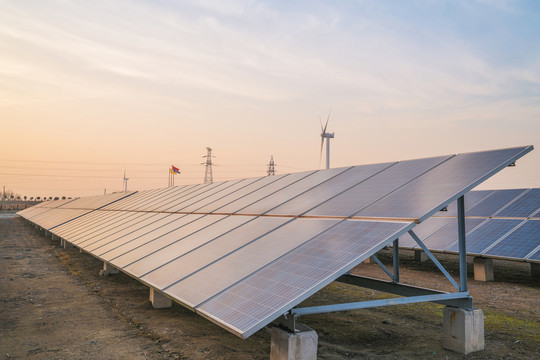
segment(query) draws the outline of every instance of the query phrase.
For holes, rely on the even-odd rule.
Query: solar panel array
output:
[[[532,146],[515,148],[307,172],[117,194],[59,202],[50,202],[19,212],[21,216],[165,294],[237,335],[246,338],[348,271],[414,227],[416,223],[434,214],[442,207],[532,150]]]
[[[532,262],[540,262],[540,188],[531,189],[515,189],[472,191],[465,195],[466,235],[467,253],[471,255]],[[446,211],[441,211],[415,228],[415,232],[424,240],[424,244],[432,251],[454,253],[459,253],[458,242],[456,210],[455,204],[451,204]],[[414,240],[407,234],[400,238],[400,247],[420,249]]]

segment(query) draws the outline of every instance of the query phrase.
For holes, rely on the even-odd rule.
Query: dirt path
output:
[[[269,329],[265,328],[246,340],[242,340],[177,304],[170,309],[156,310],[148,303],[148,287],[123,274],[106,277],[97,275],[103,263],[75,249],[61,249],[58,242],[45,237],[20,218],[1,215],[0,220],[0,351],[0,358],[63,359],[268,359],[270,343]],[[459,359],[463,357],[442,348],[442,306],[426,303],[395,307],[308,316],[299,319],[316,330],[319,336],[319,359],[375,358],[390,359]],[[526,263],[495,262],[496,283],[469,282],[477,306],[485,311],[486,351],[468,355],[466,359],[540,359],[540,285],[531,280]],[[306,305],[357,301],[382,297],[380,293],[335,282],[306,301]],[[411,254],[403,254],[402,259],[402,280],[415,285],[450,290],[445,279],[431,266],[413,263]],[[355,271],[368,276],[381,276],[381,270],[375,265],[360,265]],[[454,273],[458,271],[455,257],[441,255],[441,261]],[[390,254],[380,254],[383,262],[390,262]]]

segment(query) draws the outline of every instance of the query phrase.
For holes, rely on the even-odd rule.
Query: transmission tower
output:
[[[206,167],[204,179],[204,183],[213,183],[212,166],[212,157],[215,157],[211,154],[212,150],[212,149],[208,147],[207,148],[207,155],[202,157],[206,157],[206,161],[205,163],[201,163],[202,165],[206,165]]]
[[[275,175],[275,164],[273,158],[273,156],[271,156],[270,161],[268,165],[267,176],[271,176]]]

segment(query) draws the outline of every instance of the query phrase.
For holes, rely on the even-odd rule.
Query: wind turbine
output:
[[[123,182],[124,188],[124,192],[127,192],[127,183],[129,179],[129,178],[126,177],[126,170],[124,170]]]
[[[322,158],[322,153],[324,144],[324,140],[326,137],[326,169],[330,169],[330,139],[334,137],[334,133],[330,133],[326,132],[327,127],[330,115],[330,110],[325,124],[323,129],[322,123],[322,119],[320,117],[321,128],[322,132],[321,133],[321,141],[320,158],[320,162]]]

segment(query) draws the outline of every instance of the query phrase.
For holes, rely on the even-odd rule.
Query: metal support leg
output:
[[[467,262],[466,255],[465,220],[464,195],[457,199],[458,228],[459,248],[460,276],[460,282],[459,291],[463,292],[467,291]]]
[[[393,271],[394,273],[393,278],[393,282],[395,283],[399,283],[399,239],[395,239],[393,243]]]

